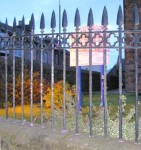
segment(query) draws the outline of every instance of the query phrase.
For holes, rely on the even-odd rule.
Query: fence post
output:
[[[90,127],[90,137],[94,136],[93,135],[93,126],[92,119],[93,121],[92,108],[93,107],[92,100],[92,41],[93,43],[92,37],[92,33],[93,19],[93,13],[91,8],[89,11],[88,18],[88,22],[87,24],[89,28],[89,100],[90,98],[89,105],[89,119],[90,123],[89,121]]]
[[[8,56],[7,51],[7,47],[5,50],[5,109],[6,113],[5,111],[6,115],[5,118],[8,119],[8,88],[7,90],[8,86],[8,84],[7,81],[8,83],[7,78],[8,78],[7,69],[8,66],[6,65],[8,65],[7,60],[8,59],[7,54]],[[7,38],[5,38],[5,43],[7,43],[8,37],[8,22],[6,17],[5,27],[6,35]]]
[[[65,48],[66,44],[66,40],[65,42],[66,38],[66,28],[68,25],[67,14],[65,9],[63,12],[62,24],[63,30],[64,35],[63,33],[63,128],[62,133],[66,133],[67,132],[66,127],[66,49]]]
[[[40,69],[40,123],[43,128],[43,50],[44,52],[43,47],[43,36],[45,25],[44,15],[42,12],[40,24],[41,34],[41,57],[40,64],[41,62],[40,66],[41,64]]]
[[[108,127],[107,123],[108,125],[107,109],[107,68],[106,63],[107,65],[106,54],[106,48],[105,48],[107,44],[106,45],[107,41],[106,33],[108,22],[108,15],[106,7],[104,7],[102,18],[102,24],[104,28],[103,35],[103,39],[104,53],[103,57],[104,67],[104,98],[105,102],[104,109],[104,136],[107,137],[108,135]]]
[[[13,71],[13,102],[12,100],[13,104],[13,115],[14,119],[16,119],[15,106],[15,43],[16,29],[16,18],[14,18],[13,25],[13,39],[12,37],[13,41],[12,39],[13,51],[13,69],[12,67]]]
[[[78,83],[79,85],[78,80],[78,67],[79,63],[78,65],[79,61],[78,63],[79,59],[78,53],[79,49],[77,48],[76,49],[76,126],[75,131],[76,129],[75,134],[78,135],[79,135],[79,105],[78,90]],[[79,38],[78,40],[78,35],[80,23],[80,16],[78,8],[77,9],[75,14],[75,18],[74,25],[76,28],[76,40],[75,38],[76,42],[75,40],[76,44],[76,48],[77,46],[78,48],[78,42]]]
[[[31,36],[31,42],[30,40],[31,44],[30,42],[31,46],[30,44],[31,48],[30,46],[31,54],[31,67],[30,70],[31,68],[30,73],[30,126],[33,126],[33,59],[34,55],[33,42],[35,25],[34,19],[34,15],[32,14],[30,22]]]
[[[22,28],[21,26],[22,34],[21,48],[22,54],[22,59],[21,62],[22,60],[21,65],[21,98],[22,112],[22,123],[24,123],[24,38],[25,24],[25,20],[23,15],[22,22]]]
[[[119,63],[119,141],[122,142],[122,47],[121,49],[122,45],[122,30],[123,20],[123,16],[121,7],[120,5],[118,12],[117,18],[117,22],[119,34],[118,40],[119,42],[119,61],[118,59]]]
[[[54,36],[56,24],[56,20],[55,13],[54,11],[52,12],[51,21],[52,35],[52,42],[51,40],[52,48],[52,56],[51,71],[51,88],[52,92],[51,97],[51,102],[52,116],[52,130],[54,127]]]

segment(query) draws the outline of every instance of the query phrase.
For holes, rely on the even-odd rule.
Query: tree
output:
[[[36,103],[40,102],[40,73],[38,72],[34,72],[33,75],[33,102]],[[30,75],[29,70],[26,69],[24,72],[24,104],[29,104],[30,102]],[[18,75],[16,79],[15,90],[15,95],[16,105],[22,104],[21,103],[21,75]],[[9,99],[11,98],[10,102],[12,102],[12,98],[13,92],[12,87],[13,89],[12,83],[9,83]],[[45,89],[47,89],[47,87],[49,84],[48,82],[43,79],[43,94],[45,93]]]

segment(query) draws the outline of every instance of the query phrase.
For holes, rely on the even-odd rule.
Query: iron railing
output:
[[[66,131],[67,130],[66,125],[66,49],[76,49],[76,89],[78,89],[78,61],[79,57],[78,53],[79,49],[89,49],[89,99],[90,103],[89,110],[89,118],[90,136],[93,136],[93,129],[92,116],[93,116],[92,107],[92,49],[104,49],[104,55],[103,59],[104,65],[104,134],[106,138],[108,135],[108,129],[107,106],[107,82],[106,49],[117,49],[119,52],[119,138],[122,142],[123,137],[122,134],[122,61],[122,51],[125,49],[135,49],[135,80],[136,78],[135,87],[136,98],[135,109],[135,140],[138,144],[139,132],[139,121],[138,98],[138,50],[141,49],[141,42],[139,37],[141,36],[141,32],[138,28],[139,22],[139,18],[137,6],[135,4],[134,11],[133,22],[135,27],[134,30],[123,30],[123,16],[121,7],[119,7],[117,19],[118,30],[112,31],[107,30],[108,22],[108,15],[106,7],[104,7],[102,18],[103,31],[93,31],[92,26],[94,25],[93,20],[93,13],[91,9],[90,9],[88,17],[88,22],[87,24],[88,28],[88,32],[79,32],[80,26],[80,16],[78,8],[76,11],[74,25],[76,28],[76,32],[66,32],[68,24],[67,15],[65,9],[63,13],[62,23],[63,33],[55,33],[56,21],[55,12],[53,11],[51,19],[51,33],[48,34],[44,34],[45,24],[44,14],[42,14],[40,24],[41,34],[35,34],[34,31],[35,27],[34,16],[32,13],[30,24],[31,34],[25,32],[24,16],[22,20],[21,34],[16,34],[16,19],[14,19],[13,26],[13,35],[11,36],[8,35],[8,23],[6,18],[5,29],[5,36],[0,38],[1,43],[3,43],[1,50],[5,51],[5,103],[6,119],[8,119],[8,88],[7,86],[8,82],[7,67],[8,51],[13,51],[13,113],[14,119],[16,119],[15,112],[15,49],[22,50],[21,65],[21,94],[22,116],[22,121],[24,121],[24,56],[24,50],[30,50],[30,86],[30,117],[31,127],[33,124],[33,60],[33,56],[34,50],[40,50],[41,53],[40,64],[41,62],[40,69],[40,117],[41,125],[43,125],[43,50],[51,50],[52,54],[51,71],[51,88],[52,92],[51,96],[52,98],[51,102],[52,116],[52,128],[54,128],[54,65],[54,49],[63,49],[63,130]],[[76,134],[79,134],[79,105],[78,90],[76,90],[76,123],[75,130]],[[81,40],[83,35],[86,39],[84,43]],[[45,39],[49,39],[50,43],[48,45],[45,41]],[[97,41],[97,37],[98,35],[101,41]],[[72,38],[74,42],[70,43],[70,38]],[[126,39],[130,39],[130,42],[127,42]],[[58,44],[54,42],[58,40]]]

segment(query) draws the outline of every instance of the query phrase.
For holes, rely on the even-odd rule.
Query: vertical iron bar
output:
[[[122,141],[122,47],[121,49],[122,45],[122,31],[121,33],[122,29],[121,25],[120,24],[118,29],[119,31],[119,140]]]
[[[108,135],[108,121],[107,118],[108,120],[107,113],[107,67],[106,63],[107,65],[106,52],[106,48],[105,48],[104,49],[104,54],[103,58],[104,62],[104,101],[105,99],[104,108],[104,136],[107,137]],[[103,42],[104,47],[107,47],[106,46],[106,40],[107,42],[106,33],[106,29],[107,29],[105,25],[104,27],[103,36],[104,44]]]
[[[89,118],[90,132],[90,137],[94,136],[93,135],[92,119],[92,47],[91,49],[92,45],[92,27],[89,27],[89,47],[90,45],[89,50]]]
[[[30,126],[33,126],[33,56],[34,58],[33,54],[34,56],[33,43],[34,29],[32,29],[31,32],[31,41],[30,45],[31,43],[30,47],[31,45],[30,51],[31,49],[31,61],[30,76]]]
[[[8,76],[7,69],[8,71],[7,66],[8,68],[7,64],[8,66],[7,59],[8,59],[7,54],[7,48],[5,51],[5,109],[6,113],[5,111],[6,115],[5,118],[8,119],[8,88],[7,90],[8,86],[8,82],[7,79],[8,81]],[[5,42],[6,44],[8,40],[8,34],[7,32],[5,36],[7,37],[6,39],[5,37]]]
[[[41,114],[40,119],[41,126],[43,123],[43,35],[44,31],[45,30],[41,29],[41,64],[40,68],[41,66],[40,71],[40,108],[41,106],[40,111],[40,116]]]
[[[52,29],[52,42],[51,40],[52,44],[52,58],[51,71],[51,91],[52,89],[51,98],[51,102],[52,116],[52,130],[54,127],[54,33],[55,31],[53,27]]]
[[[76,48],[76,135],[79,135],[79,104],[78,89],[78,83],[79,85],[78,80],[78,70],[79,56],[78,57],[79,50],[80,49]],[[78,35],[79,27],[76,27],[76,47],[78,47]]]
[[[13,36],[13,118],[16,119],[15,106],[15,35],[16,35],[14,31]]]
[[[66,50],[67,49],[63,48],[63,130],[66,131]],[[66,27],[63,28],[63,34],[64,32],[63,36],[64,40],[63,47],[67,46],[66,45],[65,38],[66,40]]]
[[[22,47],[21,52],[22,50],[22,59],[21,62],[22,60],[21,65],[21,98],[22,112],[22,122],[24,122],[24,30],[22,33],[22,34],[21,49]]]
[[[135,97],[136,95],[135,104],[135,142],[138,143],[139,141],[138,142],[139,134],[139,113],[138,108],[139,110],[138,106],[139,108],[138,103],[138,84],[139,80],[138,75],[138,38],[137,31],[138,27],[136,26],[135,25],[134,32],[135,30],[135,34],[134,37],[135,35],[134,39],[135,45],[134,44],[135,48],[135,57],[134,55],[135,59]]]

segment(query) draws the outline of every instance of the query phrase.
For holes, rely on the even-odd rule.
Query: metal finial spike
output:
[[[54,10],[53,10],[51,18],[51,27],[52,29],[56,27],[56,18]]]
[[[74,25],[75,27],[79,27],[80,25],[80,14],[78,8],[76,9],[75,18]]]
[[[105,6],[103,11],[102,18],[102,24],[103,26],[107,26],[108,24],[108,15],[106,6]]]
[[[5,30],[8,31],[8,21],[6,17],[5,26]]]
[[[63,12],[62,25],[62,27],[67,27],[68,25],[67,14],[65,9]]]
[[[135,3],[133,11],[133,22],[135,26],[139,25],[139,15],[137,5]]]
[[[40,23],[40,29],[44,29],[45,27],[45,23],[44,14],[42,12]]]
[[[22,19],[22,23],[21,30],[24,31],[25,31],[25,20],[24,15]]]
[[[92,9],[90,8],[88,16],[88,20],[87,24],[89,27],[93,26],[94,22]]]
[[[33,30],[35,29],[35,23],[34,18],[34,14],[32,12],[30,23],[30,29]]]
[[[13,25],[13,32],[16,32],[16,18],[14,18]]]
[[[123,25],[123,17],[121,5],[120,5],[118,10],[117,19],[117,25],[120,25],[118,26]]]

